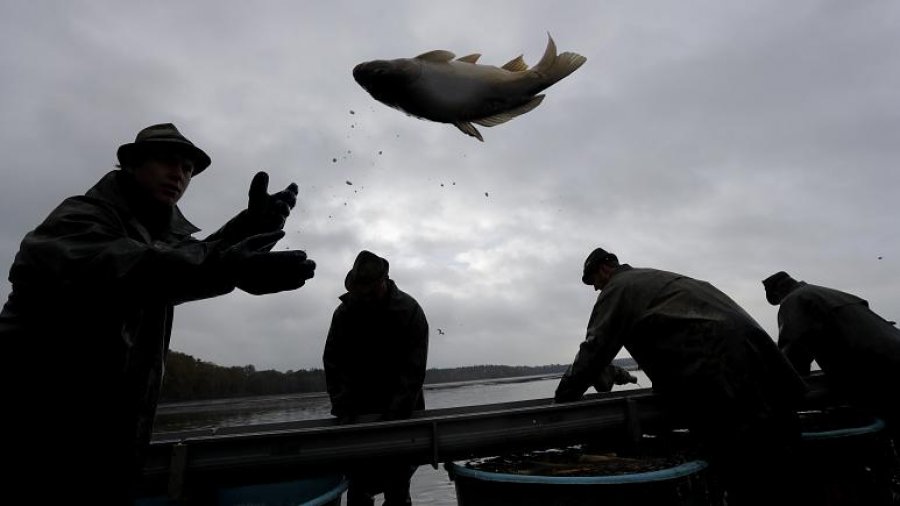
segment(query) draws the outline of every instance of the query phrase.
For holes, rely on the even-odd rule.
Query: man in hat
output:
[[[780,305],[778,312],[779,337],[778,345],[799,373],[809,375],[813,359],[820,366],[833,389],[856,405],[887,419],[896,434],[900,420],[900,332],[893,322],[889,322],[869,309],[867,301],[848,293],[795,280],[786,272],[780,271],[763,280],[767,301],[773,305]]]
[[[359,253],[345,279],[346,293],[340,296],[341,302],[334,312],[323,355],[327,387],[332,405],[331,413],[342,423],[379,420],[393,420],[409,418],[414,411],[424,409],[423,385],[425,376],[428,346],[428,325],[425,314],[415,299],[399,289],[389,277],[389,262],[364,249]],[[373,495],[383,492],[386,506],[411,504],[409,484],[416,467],[403,462],[377,462],[354,468],[349,473],[348,506],[373,505]]]
[[[271,196],[267,191],[268,175],[260,172],[252,181],[248,208],[204,241],[190,237],[197,231],[176,206],[191,181],[211,164],[209,156],[180,133],[173,124],[156,124],[140,131],[133,142],[118,147],[119,170],[110,171],[83,195],[65,199],[39,226],[25,236],[8,275],[13,288],[0,314],[0,337],[7,348],[7,372],[16,383],[4,382],[13,391],[6,399],[13,443],[5,447],[20,492],[38,494],[28,502],[48,503],[78,501],[99,504],[129,504],[150,437],[171,333],[174,304],[226,294],[236,287],[256,295],[296,289],[313,276],[315,264],[300,250],[270,252],[272,247],[283,235],[282,227],[296,199],[296,184]]]
[[[720,472],[731,504],[766,504],[766,494],[775,492],[769,485],[761,486],[763,477],[770,484],[782,478],[771,462],[781,465],[787,462],[788,449],[799,436],[795,410],[805,391],[804,384],[767,334],[745,311],[726,295],[708,283],[675,273],[620,264],[616,255],[598,247],[585,260],[582,282],[601,291],[589,320],[586,336],[575,359],[559,383],[555,396],[557,403],[578,400],[598,374],[624,347],[647,374],[655,391],[668,406],[672,415],[682,416],[710,461]]]

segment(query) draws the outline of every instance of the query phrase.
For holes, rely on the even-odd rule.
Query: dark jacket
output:
[[[228,293],[236,287],[218,261],[223,240],[197,241],[190,236],[199,230],[187,221],[177,208],[162,210],[149,205],[127,172],[114,171],[107,174],[83,196],[67,198],[38,227],[24,237],[9,274],[13,289],[0,315],[0,338],[6,347],[14,401],[15,424],[28,445],[17,458],[34,459],[50,469],[60,466],[68,474],[77,474],[86,461],[99,462],[84,479],[109,482],[139,468],[142,452],[149,440],[171,334],[174,304]]]
[[[738,431],[760,420],[787,415],[802,397],[805,386],[765,331],[741,308],[727,296],[708,283],[670,272],[622,265],[618,268],[599,296],[591,314],[586,337],[573,363],[565,373],[556,391],[556,401],[569,401],[579,399],[602,368],[608,364],[624,346],[652,381],[654,390],[686,416],[693,429],[703,432],[727,430]]]
[[[415,410],[424,409],[423,387],[428,349],[428,325],[424,312],[415,299],[397,288],[393,280],[388,280],[388,294],[385,300],[369,303],[361,303],[346,293],[340,297],[341,302],[334,312],[323,355],[327,386],[332,405],[332,414],[343,418],[367,414],[381,414],[388,419],[407,418]]]
[[[811,363],[814,359],[824,372],[830,384],[851,398],[879,411],[892,411],[895,417],[900,409],[900,329],[870,310],[866,301],[854,295],[829,288],[799,282],[796,288],[785,296],[778,311],[779,335],[778,345],[800,374],[809,374]]]

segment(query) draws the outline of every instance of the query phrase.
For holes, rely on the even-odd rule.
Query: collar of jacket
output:
[[[121,170],[112,170],[90,189],[86,192],[86,196],[108,202],[130,218],[131,221],[141,226],[137,227],[149,242],[150,234],[146,229],[136,218],[136,214],[128,200],[119,178]],[[189,236],[201,230],[186,219],[178,207],[174,206],[167,233],[180,238]]]
[[[614,269],[612,274],[613,276],[621,272],[623,272],[628,271],[633,269],[633,267],[626,263],[620,265]]]

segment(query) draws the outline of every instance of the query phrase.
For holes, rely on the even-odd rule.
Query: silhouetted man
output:
[[[423,387],[428,349],[428,324],[423,310],[413,297],[400,290],[390,278],[388,261],[364,250],[359,253],[345,279],[346,293],[340,297],[341,303],[335,310],[327,338],[323,358],[328,392],[332,403],[332,413],[342,424],[364,420],[393,420],[409,418],[414,411],[424,409]],[[348,506],[373,505],[375,494],[384,492],[386,506],[411,504],[409,490],[410,480],[417,467],[401,462],[379,461],[349,471]]]
[[[559,383],[555,397],[557,403],[579,399],[602,368],[606,367],[624,346],[653,383],[653,388],[671,408],[671,414],[684,416],[692,434],[696,435],[712,465],[722,474],[730,504],[770,504],[776,493],[772,487],[782,485],[785,479],[779,465],[786,465],[789,448],[799,436],[795,410],[805,391],[805,385],[763,329],[736,303],[709,283],[666,271],[620,265],[617,256],[598,247],[585,260],[582,282],[601,291],[590,317],[586,336],[574,361]]]
[[[192,180],[210,165],[211,159],[170,124],[159,124],[140,130],[133,143],[123,144],[117,151],[120,170],[111,171],[83,195],[65,199],[36,229],[25,235],[10,271],[11,295],[0,313],[0,336],[7,350],[7,403],[9,439],[4,454],[24,502],[53,503],[129,504],[151,433],[171,332],[174,305],[225,294],[237,287],[254,295],[297,289],[314,274],[315,264],[300,250],[269,252],[284,233],[281,229],[296,200],[296,184],[271,196],[267,193],[268,175],[259,172],[252,181],[248,208],[207,239],[198,241],[190,236],[199,230],[186,220],[176,205]]]
[[[867,301],[848,293],[795,280],[782,270],[763,280],[767,300],[773,305],[780,305],[778,313],[779,336],[778,345],[797,371],[804,376],[810,373],[811,364],[814,359],[824,372],[830,386],[858,406],[887,419],[896,435],[900,421],[900,329],[869,309]]]

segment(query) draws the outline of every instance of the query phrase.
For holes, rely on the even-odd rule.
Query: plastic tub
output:
[[[487,471],[469,468],[459,463],[446,463],[445,467],[455,484],[458,505],[463,506],[500,506],[504,505],[529,506],[557,506],[599,505],[608,506],[644,504],[663,505],[696,506],[709,504],[709,493],[705,476],[708,464],[701,460],[694,460],[659,470],[626,474],[587,476],[561,476],[527,475]]]
[[[800,449],[803,491],[815,504],[876,506],[891,504],[891,465],[893,457],[890,443],[885,430],[886,424],[880,419],[845,410],[801,413],[802,435]]]
[[[341,502],[341,496],[348,486],[348,480],[343,475],[324,475],[277,483],[261,484],[219,489],[213,494],[215,498],[214,505],[223,506],[339,506]],[[135,502],[135,506],[172,506],[180,504],[163,497],[141,499]]]

